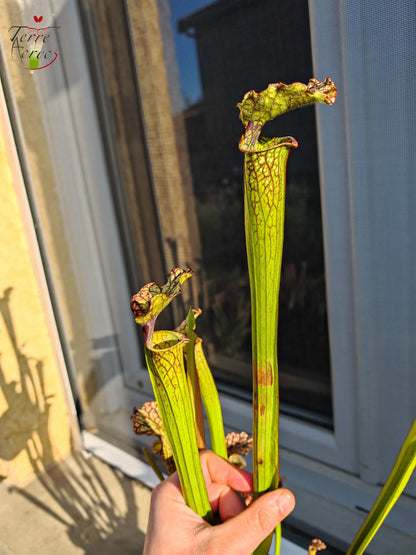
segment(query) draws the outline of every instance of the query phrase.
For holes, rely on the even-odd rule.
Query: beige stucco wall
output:
[[[0,15],[0,53],[3,63],[1,77],[6,90],[27,178],[27,186],[31,193],[53,290],[69,369],[77,387],[77,399],[83,410],[83,427],[94,430],[102,423],[98,408],[102,378],[96,344],[96,335],[89,329],[90,315],[86,308],[84,283],[71,233],[77,216],[67,194],[67,183],[62,174],[62,168],[54,154],[65,152],[66,138],[74,146],[71,110],[76,114],[77,102],[68,98],[70,90],[82,85],[72,63],[73,57],[70,48],[62,48],[57,64],[47,69],[51,81],[39,79],[42,73],[23,69],[11,56],[10,27],[18,25],[32,26],[34,14],[42,14],[44,25],[62,24],[62,37],[71,35],[69,21],[76,21],[76,2],[62,2],[53,14],[47,0],[39,0],[34,12],[29,1],[5,0]],[[13,168],[5,163],[6,156],[2,148],[1,214],[2,264],[7,272],[0,277],[0,294],[5,310],[12,310],[6,324],[0,316],[1,334],[0,417],[9,426],[0,428],[0,474],[24,477],[47,461],[54,460],[67,451],[69,428],[62,423],[62,448],[58,429],[66,411],[55,413],[64,404],[58,392],[59,382],[52,382],[58,374],[52,351],[55,340],[47,347],[50,315],[41,325],[34,318],[42,316],[42,299],[26,274],[30,269],[30,248],[27,241],[26,216],[17,215],[19,196],[13,192]],[[139,9],[131,2],[132,18],[138,25],[143,11],[145,35],[135,34],[133,47],[146,59],[145,46],[151,44],[149,55],[158,72],[146,76],[146,63],[142,68],[144,124],[152,130],[151,166],[154,173],[149,180],[147,194],[151,201],[147,204],[135,201],[135,195],[142,186],[131,161],[140,149],[135,146],[136,138],[121,126],[115,140],[120,148],[126,190],[132,187],[131,211],[139,224],[132,239],[137,246],[140,269],[149,270],[146,280],[163,282],[164,272],[177,265],[189,265],[196,269],[200,257],[199,240],[189,174],[183,136],[175,130],[179,125],[170,118],[169,92],[158,19],[157,1],[151,0]],[[155,250],[139,248],[148,242],[149,228],[141,222],[143,213],[156,224],[156,233],[160,222],[164,237],[164,249],[156,241]],[[126,81],[135,75],[130,71],[125,72],[124,80],[115,83],[120,73],[112,74],[111,90],[118,108],[125,96],[118,94]],[[196,280],[184,293],[184,306],[196,305],[199,298],[199,284]],[[100,29],[112,20],[110,8],[115,10],[112,0],[105,3],[97,0],[97,13],[107,17]],[[166,113],[153,106],[155,95],[148,83],[155,79],[159,83],[158,98]],[[49,118],[48,107],[62,103],[62,111],[52,112],[63,116],[54,121]],[[63,67],[73,79],[61,85],[60,77]],[[110,25],[106,46],[110,49],[114,46],[110,31],[118,28]],[[7,131],[3,136],[6,151],[12,139]],[[82,160],[74,159],[74,164],[83,171]],[[142,171],[147,175],[149,169],[144,159]],[[60,130],[61,143],[51,128]],[[81,44],[76,54],[83,57],[84,51]],[[159,207],[158,213],[153,206],[153,194]],[[179,237],[176,255],[173,240]],[[176,321],[184,316],[180,309]],[[126,17],[122,9],[118,19]],[[20,234],[13,228],[20,225]],[[25,256],[19,252],[24,245]],[[11,341],[14,331],[17,339]],[[128,141],[132,149],[125,148]],[[141,113],[135,116],[140,122]]]
[[[23,198],[19,198],[19,168],[13,155],[13,143],[7,127],[7,114],[3,103],[1,107],[0,160],[0,369],[0,475],[20,485],[30,480],[34,474],[60,460],[70,452],[71,446],[70,422],[68,404],[65,394],[51,331],[51,323],[47,321],[44,298],[42,298],[39,280],[41,273],[34,263],[34,253],[30,251],[30,240],[27,233],[30,225],[27,214],[22,213]]]
[[[21,144],[30,177],[30,186],[35,199],[37,214],[50,270],[53,277],[53,284],[56,296],[59,300],[60,315],[65,331],[67,346],[70,350],[71,359],[78,372],[78,382],[79,392],[82,402],[87,405],[95,393],[95,379],[81,301],[72,264],[62,210],[58,195],[58,183],[42,115],[42,107],[36,84],[36,72],[26,71],[12,60],[10,49],[10,27],[16,25],[30,25],[34,18],[29,3],[22,3],[15,0],[5,0],[2,5],[4,9],[0,11],[0,40],[5,69],[3,79],[8,85],[12,95],[20,131]],[[49,25],[54,17],[46,0],[42,0],[36,4],[36,13],[43,14],[45,23]]]

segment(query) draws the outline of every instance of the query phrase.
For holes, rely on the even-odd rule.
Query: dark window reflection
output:
[[[200,7],[204,3],[170,0],[170,6],[181,83],[183,111],[203,253],[202,265],[208,294],[208,302],[198,327],[211,344],[212,359],[217,377],[244,390],[251,389],[250,338],[250,301],[243,228],[243,157],[237,147],[242,128],[235,105],[249,89],[262,90],[271,82],[308,81],[313,75],[310,39],[308,4],[306,0],[294,0],[279,2],[272,0],[222,0]],[[269,135],[293,135],[301,146],[289,156],[285,241],[280,300],[279,331],[279,362],[281,374],[281,398],[283,406],[305,409],[325,416],[328,425],[332,414],[330,391],[330,369],[316,132],[315,112],[313,108],[288,113],[269,124],[264,131]],[[195,70],[192,49],[196,49],[199,73]],[[189,14],[184,14],[185,4],[189,6]]]

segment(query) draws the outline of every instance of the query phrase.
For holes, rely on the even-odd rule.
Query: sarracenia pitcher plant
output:
[[[226,438],[218,393],[204,353],[202,340],[195,334],[196,318],[201,311],[192,307],[184,321],[175,331],[155,331],[157,315],[180,293],[183,282],[195,274],[192,270],[175,268],[169,275],[166,285],[147,284],[132,299],[131,306],[136,322],[143,327],[145,338],[145,355],[156,399],[135,410],[132,416],[136,433],[158,436],[152,447],[153,452],[161,455],[169,473],[177,469],[186,503],[197,513],[211,523],[216,519],[211,510],[199,460],[199,450],[206,447],[202,403],[206,413],[212,451],[236,464],[244,466],[243,456],[253,447],[254,498],[279,487],[279,387],[277,353],[278,304],[283,244],[287,161],[290,150],[298,146],[293,137],[268,138],[261,135],[264,124],[284,112],[314,103],[334,104],[336,97],[336,87],[330,78],[322,82],[312,79],[309,83],[273,84],[260,93],[249,91],[238,106],[244,131],[238,147],[245,153],[244,172],[244,194],[246,242],[251,293],[252,319],[253,415],[253,436],[243,432],[229,434]],[[362,553],[405,486],[416,464],[416,429],[414,424],[405,442],[391,476],[349,550],[349,555]],[[268,554],[272,539],[270,535],[255,551],[256,555]],[[311,555],[326,546],[318,539],[309,546]],[[280,525],[276,531],[276,553],[280,552]],[[154,461],[146,452],[151,464],[156,468]]]
[[[336,97],[336,88],[328,77],[324,83],[312,79],[307,85],[296,83],[287,86],[281,83],[271,85],[260,94],[250,90],[239,105],[241,120],[246,128],[238,146],[245,153],[244,178],[245,222],[247,252],[250,280],[252,308],[253,417],[253,453],[254,497],[277,488],[280,480],[279,471],[278,442],[279,390],[277,352],[278,303],[283,246],[286,181],[286,165],[290,150],[299,146],[293,137],[267,138],[260,135],[264,124],[285,111],[318,102],[332,104]],[[258,548],[257,553],[268,553],[271,541],[271,536]],[[280,527],[276,532],[276,543],[280,538]]]

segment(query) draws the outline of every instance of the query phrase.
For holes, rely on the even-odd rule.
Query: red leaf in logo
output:
[[[43,17],[44,16],[34,16],[34,21],[38,23],[40,23],[42,21]]]

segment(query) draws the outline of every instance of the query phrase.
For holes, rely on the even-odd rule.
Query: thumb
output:
[[[289,490],[283,489],[279,489],[263,495],[255,501],[245,510],[235,517],[227,521],[216,529],[216,538],[219,542],[232,548],[232,552],[239,553],[252,553],[256,548],[267,536],[273,532],[278,523],[282,521],[294,508],[295,504],[295,499],[293,495]]]

